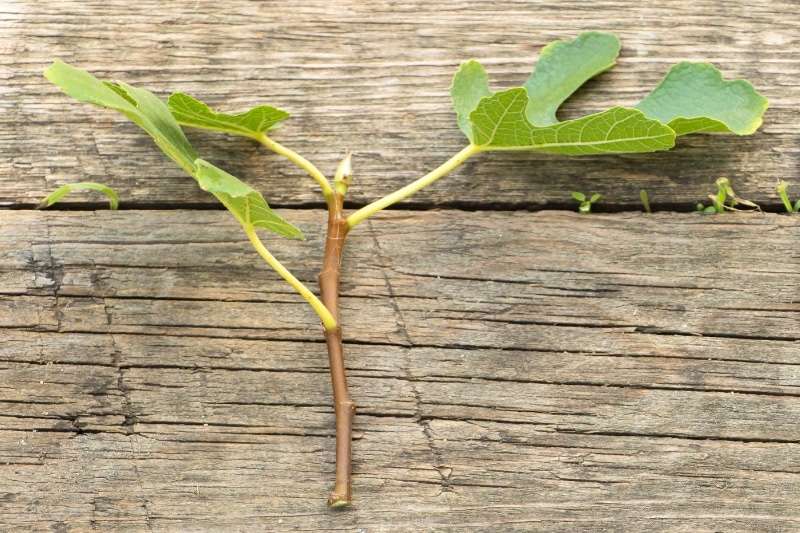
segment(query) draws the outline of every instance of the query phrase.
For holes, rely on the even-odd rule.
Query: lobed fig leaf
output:
[[[724,81],[719,71],[710,64],[684,62],[674,66],[656,89],[634,108],[617,107],[575,120],[557,122],[556,112],[560,105],[586,81],[613,66],[619,51],[619,41],[615,35],[587,31],[572,41],[557,41],[544,48],[537,66],[523,86],[493,93],[489,90],[487,74],[476,60],[464,62],[454,77],[451,92],[459,126],[474,146],[483,150],[531,150],[573,155],[610,153],[645,152],[671,149],[677,135],[700,132],[731,132],[743,135],[757,131],[769,102],[744,80]]]
[[[288,112],[269,106],[259,106],[241,114],[232,115],[213,111],[205,104],[184,93],[175,93],[168,98],[168,103],[174,117],[181,125],[223,132],[253,138],[257,138],[264,133],[282,127],[279,123],[290,116]]]
[[[75,99],[119,111],[147,132],[163,152],[199,182],[202,187],[215,195],[245,227],[262,227],[285,237],[303,239],[301,231],[272,211],[262,196],[237,178],[198,158],[166,103],[147,90],[137,88],[121,82],[117,84],[102,82],[84,70],[73,67],[62,61],[57,60],[44,73],[46,78]]]

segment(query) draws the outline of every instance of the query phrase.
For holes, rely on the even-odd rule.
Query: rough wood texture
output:
[[[564,110],[564,118],[601,110],[615,104],[632,105],[652,89],[675,61],[713,61],[728,78],[746,77],[773,102],[760,134],[750,138],[694,136],[682,139],[674,152],[641,156],[569,158],[526,154],[483,154],[442,182],[407,201],[406,205],[497,206],[516,208],[564,207],[572,203],[570,190],[605,193],[599,209],[632,209],[639,205],[639,189],[646,189],[655,208],[688,210],[715,191],[714,180],[724,174],[742,197],[764,204],[779,205],[773,186],[779,177],[797,183],[800,61],[800,27],[795,0],[669,0],[629,2],[537,1],[450,2],[433,0],[379,3],[355,1],[278,2],[130,1],[114,0],[73,2],[69,1],[5,2],[0,19],[0,72],[4,128],[0,132],[0,202],[30,205],[61,184],[88,180],[102,181],[116,188],[125,202],[167,205],[182,202],[214,204],[215,200],[201,191],[135,127],[114,113],[75,103],[46,82],[41,73],[57,56],[109,79],[120,79],[166,94],[185,91],[231,113],[264,103],[287,109],[294,116],[276,137],[331,173],[345,150],[355,150],[356,179],[347,200],[355,205],[376,199],[442,163],[466,144],[451,109],[448,88],[459,62],[476,57],[486,66],[496,88],[521,84],[532,70],[541,47],[554,39],[570,39],[586,29],[616,32],[624,43],[619,65],[588,85]],[[191,137],[202,156],[263,190],[274,205],[293,206],[323,203],[312,181],[288,163],[245,140],[193,131]]]
[[[786,178],[797,199],[800,23],[792,0],[399,2],[132,2],[0,1],[0,203],[19,209],[0,212],[0,532],[352,531],[357,532],[565,531],[793,532],[800,530],[800,254],[800,217],[734,214],[707,216],[688,213],[725,174],[739,195],[776,210],[775,179]],[[334,513],[323,505],[333,480],[334,424],[324,343],[316,314],[257,258],[238,225],[131,125],[112,112],[74,103],[40,75],[56,56],[108,78],[122,79],[165,95],[181,89],[230,112],[267,102],[295,115],[276,137],[331,172],[346,148],[357,151],[350,205],[373,200],[441,163],[464,145],[449,103],[449,82],[460,61],[473,57],[485,64],[496,88],[518,84],[527,77],[543,44],[589,29],[614,31],[624,42],[620,62],[565,105],[564,117],[635,102],[655,86],[671,64],[683,59],[712,61],[730,78],[746,77],[773,102],[761,130],[753,137],[690,136],[673,152],[643,156],[568,159],[545,155],[485,154],[398,207],[356,228],[347,239],[341,294],[349,380],[356,405],[353,508]],[[310,238],[306,244],[269,238],[270,248],[304,281],[313,283],[320,267],[325,218],[315,186],[298,169],[246,141],[194,131],[190,138],[202,155],[258,187],[290,219]],[[103,181],[119,190],[126,211],[40,212],[25,210],[59,185],[86,180]],[[571,190],[605,194],[597,208],[619,213],[586,217],[557,211],[525,212],[569,205]],[[634,214],[644,187],[656,209],[676,209],[684,213]],[[408,211],[401,208],[468,208],[476,211]],[[69,199],[100,202],[89,192]]]
[[[4,528],[35,531],[280,531],[284,530],[407,531],[792,531],[798,529],[800,379],[799,262],[800,219],[773,215],[581,215],[560,213],[394,212],[352,232],[343,269],[342,311],[352,395],[357,404],[353,509],[337,513],[323,507],[333,470],[333,420],[324,348],[314,314],[269,271],[260,267],[236,223],[226,213],[189,211],[65,213],[0,212],[4,336],[0,390]],[[321,250],[324,214],[313,211],[284,212],[307,232],[309,243],[275,241],[272,246],[304,279],[313,280]]]

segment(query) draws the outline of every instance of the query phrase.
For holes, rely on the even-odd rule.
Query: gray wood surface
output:
[[[800,530],[800,217],[780,214],[774,183],[785,178],[798,199],[800,72],[798,6],[792,0],[394,2],[16,1],[0,2],[0,207],[0,248],[0,532],[348,531],[353,532],[565,531],[792,532]],[[334,422],[325,348],[317,316],[253,251],[239,225],[158,151],[138,129],[113,112],[71,102],[40,75],[56,56],[103,76],[148,88],[163,96],[182,90],[232,113],[263,103],[282,107],[294,115],[275,137],[330,172],[347,149],[357,151],[349,206],[368,202],[425,173],[465,144],[449,104],[448,86],[460,60],[480,59],[498,89],[525,81],[543,44],[591,29],[616,32],[624,45],[619,63],[566,103],[563,118],[639,101],[677,60],[712,61],[729,78],[746,77],[772,102],[761,129],[754,137],[691,136],[668,154],[575,158],[522,154],[483,154],[432,187],[356,228],[348,238],[342,275],[342,311],[349,384],[358,410],[355,422],[353,508],[333,512],[323,505],[333,480]],[[295,167],[245,140],[192,130],[189,135],[201,155],[252,184],[310,239],[304,243],[265,237],[270,248],[302,280],[313,285],[320,266],[325,215],[314,183]],[[42,196],[64,183],[99,180],[119,190],[123,211],[92,210],[106,202],[94,192],[67,197],[74,211],[32,211]],[[690,211],[716,189],[718,176],[727,176],[737,193],[764,206],[768,214],[729,213],[707,217]],[[570,214],[572,190],[604,193],[593,216]],[[640,214],[639,190],[646,189],[657,214]]]
[[[250,251],[236,222],[224,212],[192,211],[54,212],[0,211],[3,252],[3,355],[0,381],[5,529],[47,531],[61,523],[65,531],[279,531],[283,530],[408,531],[792,531],[798,528],[800,342],[797,217],[770,215],[581,215],[558,212],[525,213],[397,212],[384,214],[352,233],[343,269],[342,314],[352,395],[357,404],[353,508],[336,514],[323,506],[333,469],[333,421],[325,354],[316,317]],[[275,241],[272,246],[301,277],[312,281],[321,247],[321,213],[301,209],[282,213],[307,231],[309,243]]]
[[[564,207],[572,203],[570,190],[605,194],[600,209],[638,208],[640,189],[647,190],[655,208],[687,210],[716,191],[714,179],[726,175],[739,195],[758,203],[778,205],[773,183],[779,178],[797,182],[800,71],[798,9],[795,0],[669,0],[629,2],[537,1],[454,2],[435,0],[381,3],[354,1],[276,2],[136,1],[42,1],[4,2],[0,26],[0,77],[3,81],[0,168],[0,203],[31,205],[59,185],[86,180],[101,181],[117,188],[124,202],[168,205],[183,202],[214,204],[215,200],[201,191],[136,128],[116,113],[76,103],[49,84],[40,73],[57,57],[111,80],[120,79],[163,95],[182,90],[231,113],[264,103],[288,110],[293,116],[275,138],[306,156],[329,174],[346,150],[354,150],[356,179],[347,200],[357,205],[378,198],[444,162],[466,144],[450,105],[449,84],[460,62],[474,57],[484,64],[496,89],[522,84],[530,73],[543,46],[554,39],[571,39],[587,29],[616,32],[624,45],[618,66],[593,81],[565,106],[561,117],[568,118],[622,104],[633,105],[656,86],[671,65],[681,60],[710,61],[729,78],[748,78],[772,103],[761,132],[751,138],[696,136],[681,139],[677,150],[660,154],[570,159],[542,154],[483,154],[437,185],[408,200],[406,205],[494,206],[516,208]],[[260,189],[277,207],[322,203],[313,183],[292,165],[258,148],[252,141],[196,131],[190,135],[200,154]]]

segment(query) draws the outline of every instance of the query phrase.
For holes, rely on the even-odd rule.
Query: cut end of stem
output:
[[[351,500],[349,488],[344,491],[345,492],[340,492],[336,489],[329,494],[327,505],[332,508],[341,508],[346,507],[351,505]]]

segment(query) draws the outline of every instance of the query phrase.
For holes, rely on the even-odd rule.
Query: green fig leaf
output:
[[[149,134],[163,152],[199,182],[202,188],[215,195],[245,227],[263,227],[285,237],[304,238],[299,230],[271,210],[262,196],[237,178],[198,158],[166,103],[147,90],[136,88],[122,82],[115,84],[100,81],[84,70],[76,68],[58,60],[45,71],[46,78],[70,96],[82,102],[87,102],[121,112]]]
[[[300,230],[278,215],[270,208],[262,195],[234,176],[201,159],[196,159],[195,164],[197,168],[197,179],[202,189],[215,195],[239,221],[244,227],[258,227],[265,228],[283,237],[305,239]]]
[[[679,135],[700,132],[731,132],[741,135],[754,133],[762,123],[762,116],[769,104],[768,100],[758,93],[750,83],[744,80],[726,81],[713,65],[706,63],[681,62],[673,66],[658,86],[635,107],[650,117],[670,126]]]
[[[488,77],[479,63],[473,60],[463,63],[454,78],[451,93],[460,128],[474,145],[486,150],[535,150],[574,155],[655,151],[671,148],[677,135],[701,132],[730,132],[744,135],[756,132],[770,103],[745,80],[724,81],[719,71],[710,64],[683,62],[674,66],[660,84],[634,108],[617,107],[576,120],[557,122],[556,113],[561,104],[589,79],[613,66],[621,48],[617,36],[598,32],[585,32],[572,41],[556,41],[545,47],[533,72],[523,86],[494,93],[489,88]]]
[[[166,155],[190,173],[194,170],[194,161],[197,156],[179,126],[174,120],[166,104],[147,91],[137,89],[122,83],[118,85],[102,82],[84,70],[73,67],[57,59],[44,73],[46,78],[76,100],[90,103],[117,111],[123,114],[147,132]]]
[[[288,112],[269,106],[259,106],[240,114],[232,115],[213,111],[204,103],[199,101],[184,93],[175,93],[169,97],[168,103],[172,113],[179,124],[186,126],[212,130],[253,138],[257,138],[266,132],[282,127],[279,123],[290,116]]]
[[[588,155],[593,154],[647,152],[670,149],[674,144],[675,134],[671,129],[658,121],[646,117],[641,111],[622,107],[615,107],[600,113],[543,127],[535,126],[528,121],[526,114],[528,99],[525,88],[516,88],[494,93],[491,97],[482,99],[470,116],[473,127],[474,143],[485,150],[528,150],[571,155]]]
[[[562,103],[587,81],[613,66],[620,51],[620,41],[615,35],[597,32],[584,32],[572,41],[554,41],[543,48],[540,54],[539,60],[532,74],[523,85],[528,91],[529,102],[526,114],[530,123],[539,126],[545,126],[557,123],[556,112]]]

